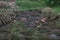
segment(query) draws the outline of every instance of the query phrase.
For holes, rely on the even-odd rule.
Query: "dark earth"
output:
[[[6,15],[4,15],[3,13],[0,13],[0,40],[33,40],[34,39],[34,40],[40,40],[39,38],[36,37],[37,39],[36,39],[32,37],[32,34],[30,33],[33,32],[33,35],[36,31],[35,30],[38,30],[39,33],[38,35],[41,35],[40,37],[41,37],[41,40],[60,40],[60,15],[57,15],[52,13],[44,14],[44,13],[43,14],[41,10],[29,10],[27,11],[27,10],[26,11],[20,11],[19,9],[18,11],[10,11],[10,12],[6,12]],[[24,28],[22,32],[11,32],[11,29],[12,29],[12,24],[18,23],[17,22],[21,22],[26,24],[24,24],[24,27],[23,28]],[[41,21],[42,18],[47,18],[48,21],[47,22],[43,22]],[[20,27],[16,27],[18,30]],[[28,30],[32,30],[31,32],[28,31]],[[26,31],[24,29],[26,29]],[[11,13],[9,14],[9,13]],[[7,15],[8,15],[8,16]],[[14,27],[14,26],[13,27]],[[27,32],[26,32],[27,31]]]

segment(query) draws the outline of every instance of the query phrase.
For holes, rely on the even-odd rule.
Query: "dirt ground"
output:
[[[48,13],[48,14],[42,13],[42,11],[41,10],[26,10],[26,11],[21,11],[19,10],[19,11],[14,11],[9,14],[8,12],[6,16],[4,14],[3,16],[0,16],[0,22],[1,24],[0,24],[0,40],[40,40],[39,38],[41,38],[41,40],[59,40],[60,39],[60,15],[54,14],[51,12]],[[15,31],[11,31],[12,29],[15,30],[15,27],[17,28],[17,30],[19,29],[20,31],[15,32]],[[25,23],[24,25],[21,25],[21,23]],[[25,26],[23,28],[21,26]],[[5,21],[6,20],[8,19],[8,21]],[[37,35],[40,35],[40,36],[37,36]],[[43,20],[42,22],[41,19]],[[6,19],[6,17],[8,18]],[[44,20],[43,18],[45,18]],[[36,35],[35,33],[37,33]],[[14,35],[13,37],[12,35]],[[14,37],[16,37],[15,39]],[[32,35],[31,32],[32,32]],[[12,18],[10,19],[10,18]],[[8,22],[6,23],[6,22]],[[28,31],[28,30],[30,30]],[[41,36],[41,35],[43,35]],[[32,36],[34,36],[32,37]],[[44,36],[42,37],[42,36]],[[14,13],[13,12],[14,12]],[[13,14],[12,13],[13,13]],[[1,14],[0,15],[1,15]],[[7,16],[8,15],[8,16]],[[2,19],[1,19],[2,18]],[[46,20],[45,20],[46,19]],[[4,21],[4,22],[3,22]],[[44,21],[44,22],[43,22]],[[18,24],[18,25],[17,25]],[[2,26],[1,26],[2,25]],[[20,26],[19,25],[20,25]],[[21,30],[20,29],[21,29]],[[34,35],[33,34],[34,34]],[[20,36],[19,36],[20,35]],[[37,37],[36,36],[37,36]],[[36,37],[36,38],[35,38]],[[43,39],[44,38],[44,39]]]

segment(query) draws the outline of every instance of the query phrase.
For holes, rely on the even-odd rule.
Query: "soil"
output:
[[[16,20],[16,21],[22,21],[23,23],[25,23],[25,27],[26,27],[26,29],[32,29],[33,30],[36,29],[36,28],[39,29],[40,31],[44,36],[47,36],[48,38],[51,38],[52,37],[52,39],[56,39],[56,40],[59,40],[60,39],[60,35],[58,35],[60,33],[60,16],[59,15],[55,15],[54,17],[57,17],[58,16],[58,18],[55,18],[55,19],[50,21],[49,18],[48,18],[49,16],[47,14],[43,15],[43,13],[41,12],[41,10],[29,10],[28,11],[26,10],[26,11],[14,11],[15,15],[14,17],[15,19],[12,18],[13,20]],[[2,26],[2,28],[0,27],[0,40],[9,40],[10,29],[11,30],[11,25],[8,24],[8,25],[7,24],[5,26]],[[44,16],[47,16],[48,19],[47,20],[48,20],[47,22],[42,22],[41,19],[44,18]],[[22,36],[22,38],[18,40],[25,40],[23,39],[24,37],[23,38],[24,34],[23,35],[22,34],[20,34],[21,36],[18,37],[18,38]],[[50,17],[52,18],[51,16],[53,15],[50,15]],[[12,21],[10,23],[12,23]],[[17,36],[19,35],[19,34]],[[13,15],[12,16],[13,16]],[[46,18],[46,17],[45,17]]]

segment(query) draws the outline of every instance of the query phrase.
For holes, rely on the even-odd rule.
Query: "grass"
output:
[[[55,7],[53,8],[56,13],[60,14],[60,7]]]
[[[16,1],[16,3],[20,6],[16,9],[26,10],[35,9],[39,9],[41,7],[45,7],[44,3],[45,4],[43,1],[38,2],[34,1],[26,1],[22,0],[24,1]]]
[[[17,7],[17,10],[31,10],[43,8],[47,7],[45,2],[47,1],[45,0],[16,0],[16,4],[20,5]],[[59,15],[60,13],[60,7],[54,7],[54,9],[53,7],[54,11],[58,13]]]

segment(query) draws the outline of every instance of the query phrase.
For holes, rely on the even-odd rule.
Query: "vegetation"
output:
[[[16,0],[17,5],[18,5],[17,9],[24,10],[29,10],[38,9],[42,8],[49,7],[53,8],[55,11],[59,13],[60,11],[60,7],[59,3],[60,5],[60,0]]]
[[[12,3],[13,5],[8,5],[9,9],[10,8],[14,10],[8,10],[10,9],[6,10],[7,9],[3,7],[6,7],[7,3],[6,5],[3,1],[2,4],[4,5],[0,5],[1,8],[0,13],[0,38],[1,36],[0,40],[60,40],[60,7],[59,3],[60,5],[60,0],[16,0],[16,8],[15,6],[13,2]],[[14,7],[12,6],[14,5]],[[9,7],[10,6],[12,7]]]

